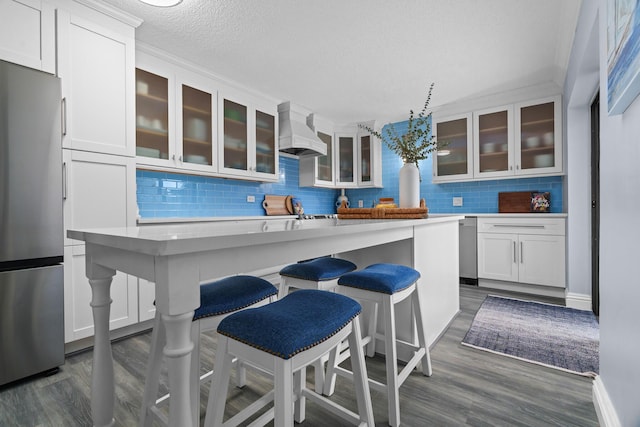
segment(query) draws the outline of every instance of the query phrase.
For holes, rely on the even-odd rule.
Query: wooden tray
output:
[[[344,202],[337,210],[339,220],[340,219],[420,219],[428,217],[428,208],[426,207],[425,200],[421,199],[419,208],[347,208]]]

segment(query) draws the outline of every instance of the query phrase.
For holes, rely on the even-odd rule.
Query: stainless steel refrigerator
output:
[[[61,95],[60,80],[54,76],[0,60],[0,386],[37,373],[53,370],[64,363],[63,270],[62,162],[61,137]]]

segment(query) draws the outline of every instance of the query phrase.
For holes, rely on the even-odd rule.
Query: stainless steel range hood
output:
[[[326,144],[319,139],[311,127],[307,126],[307,121],[310,111],[298,106],[293,105],[289,102],[284,102],[278,106],[279,120],[279,150],[283,152],[296,155],[301,157],[327,155],[327,149]]]

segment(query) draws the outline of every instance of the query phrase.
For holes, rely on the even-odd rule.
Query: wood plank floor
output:
[[[592,380],[579,376],[466,347],[460,344],[486,294],[517,295],[501,291],[490,291],[467,285],[461,285],[461,313],[432,350],[433,377],[425,377],[415,371],[400,389],[402,423],[406,426],[581,426],[598,426],[597,418],[592,401]],[[65,364],[56,375],[29,379],[0,388],[0,426],[91,426],[90,408],[91,350],[67,357]],[[117,426],[136,426],[143,386],[145,366],[149,348],[150,332],[117,341],[113,346],[116,380],[115,418]],[[241,390],[234,387],[230,390],[228,407],[230,414],[270,386],[269,381],[249,372],[247,386]],[[341,426],[346,424],[308,402],[305,426]],[[339,378],[335,399],[355,410],[354,395],[348,381]],[[372,392],[376,426],[387,425],[386,399],[380,393]],[[203,339],[203,369],[211,368],[213,361],[214,339],[208,336]],[[384,364],[382,357],[367,359],[368,374],[375,379],[383,376]],[[201,409],[204,418],[208,389],[203,387]],[[312,384],[314,370],[309,368],[307,378]],[[166,392],[166,371],[161,385]]]

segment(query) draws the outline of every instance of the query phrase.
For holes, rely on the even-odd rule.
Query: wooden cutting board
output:
[[[292,200],[292,196],[266,195],[262,205],[265,210],[266,215],[289,215],[293,214]]]
[[[531,213],[531,191],[524,191],[522,192],[499,192],[499,213]]]

